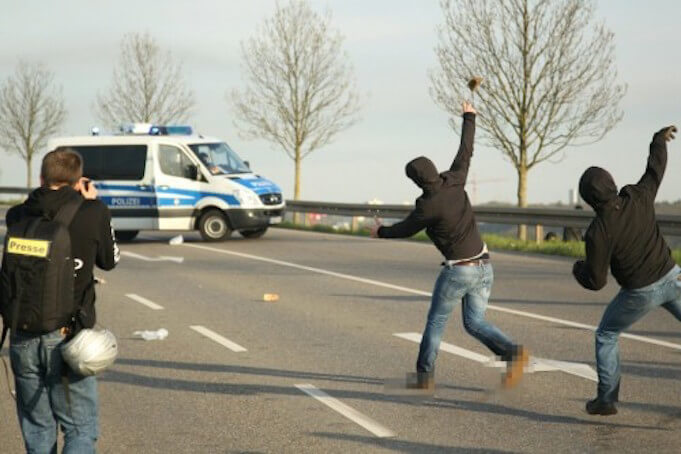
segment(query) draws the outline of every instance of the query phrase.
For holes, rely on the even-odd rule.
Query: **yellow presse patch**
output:
[[[48,257],[51,242],[46,240],[41,240],[18,238],[10,237],[8,240],[7,249],[7,253],[13,254],[30,256],[44,258]]]

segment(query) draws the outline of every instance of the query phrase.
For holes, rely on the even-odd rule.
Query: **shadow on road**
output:
[[[193,363],[151,360],[146,360],[121,358],[116,360],[116,365],[124,365],[146,367],[152,367],[179,370],[189,370],[203,372],[210,372],[234,374],[240,374],[292,378],[300,380],[317,380],[367,384],[372,385],[384,385],[385,381],[383,378],[365,377],[351,375],[320,373],[316,372],[292,371],[278,369],[218,364]],[[466,387],[443,384],[438,386],[441,388],[467,392],[481,392],[486,391],[482,388],[476,387]]]
[[[486,448],[472,448],[436,445],[424,443],[413,442],[387,438],[381,439],[373,437],[345,434],[321,432],[316,432],[311,434],[317,437],[341,441],[346,441],[365,444],[374,447],[378,447],[398,452],[413,453],[417,452],[430,454],[441,453],[450,453],[454,452],[464,454],[478,454],[482,453],[499,454],[504,454],[514,452],[512,451],[505,451]]]
[[[653,426],[644,426],[599,422],[579,419],[575,417],[547,414],[485,402],[473,401],[438,399],[416,400],[412,397],[391,395],[381,392],[370,392],[340,389],[334,390],[325,389],[334,397],[341,399],[356,399],[416,406],[426,405],[431,407],[523,417],[533,421],[545,423],[571,424],[652,430],[667,430]],[[159,389],[244,396],[264,394],[295,396],[302,396],[301,392],[293,386],[284,386],[265,384],[221,383],[190,380],[144,375],[112,369],[101,376],[100,381]],[[165,361],[122,359],[116,364],[146,367],[156,367],[172,369],[184,369],[211,372],[233,373],[235,378],[240,373],[272,376],[285,378],[343,381],[376,385],[383,384],[382,380],[375,378],[282,370],[211,364],[180,363]],[[451,385],[454,390],[471,390],[471,388],[460,389]]]
[[[435,401],[426,403],[425,405],[441,408],[449,408],[475,412],[490,413],[505,415],[525,418],[529,420],[545,423],[568,424],[572,424],[594,426],[604,426],[631,429],[658,430],[668,430],[655,426],[646,426],[614,423],[610,423],[581,419],[570,416],[556,415],[541,413],[529,410],[508,407],[503,405],[485,402],[456,400],[436,399]]]

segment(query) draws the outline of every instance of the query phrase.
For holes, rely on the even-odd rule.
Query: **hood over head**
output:
[[[425,190],[432,189],[442,182],[436,167],[432,161],[425,157],[419,157],[409,162],[406,166],[406,174],[416,185]]]
[[[581,196],[595,211],[603,208],[611,202],[617,199],[618,194],[616,185],[613,178],[609,172],[599,167],[589,167],[583,174],[580,179],[579,186],[579,191]]]
[[[28,198],[24,203],[27,214],[34,216],[44,216],[50,219],[54,218],[59,209],[71,199],[79,194],[76,190],[69,186],[64,186],[56,190],[51,189],[43,186],[31,192]]]

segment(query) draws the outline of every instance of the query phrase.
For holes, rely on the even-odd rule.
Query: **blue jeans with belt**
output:
[[[601,401],[610,403],[618,400],[620,380],[620,368],[618,338],[620,333],[625,330],[653,309],[661,306],[671,313],[674,317],[681,321],[681,267],[676,266],[655,283],[638,289],[626,289],[622,288],[606,309],[596,332],[596,350],[597,370],[599,379],[598,390],[598,397]]]
[[[94,453],[96,441],[98,437],[98,397],[95,376],[83,377],[68,370],[68,392],[63,382],[62,373],[65,364],[62,357],[60,348],[64,338],[59,330],[43,335],[38,335],[21,332],[11,333],[10,344],[10,361],[15,379],[17,411],[27,453],[57,453],[57,430],[60,425],[64,434],[64,454]]]
[[[462,303],[463,324],[467,332],[485,345],[495,354],[505,360],[510,360],[515,347],[510,339],[494,325],[485,320],[485,314],[494,278],[493,269],[491,263],[482,263],[475,265],[465,265],[445,266],[438,277],[432,296],[430,308],[424,333],[422,339],[416,367],[418,372],[425,373],[432,373],[442,337],[448,318],[457,304]]]

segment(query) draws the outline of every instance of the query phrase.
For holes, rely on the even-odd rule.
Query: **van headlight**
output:
[[[251,191],[237,189],[234,193],[235,196],[240,203],[240,204],[250,206],[256,206],[260,205],[260,199]]]

